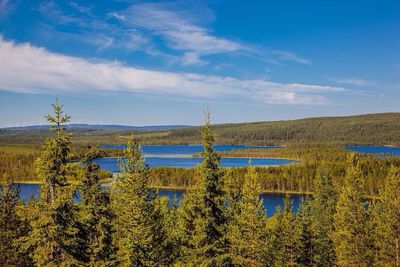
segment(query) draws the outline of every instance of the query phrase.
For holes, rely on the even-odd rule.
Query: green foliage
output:
[[[18,240],[29,232],[29,228],[25,220],[19,215],[18,210],[21,205],[18,195],[18,188],[14,185],[12,179],[5,175],[4,184],[0,183],[0,262],[2,266],[31,266],[32,264],[30,257],[26,254],[19,251],[19,245]]]
[[[282,212],[278,211],[276,215],[277,219],[277,224],[274,230],[274,239],[273,243],[274,253],[273,251],[274,259],[274,266],[295,266],[298,255],[299,248],[298,245],[298,229],[296,228],[295,217],[292,211],[292,201],[287,194],[284,203],[284,208]]]
[[[116,253],[117,249],[113,241],[114,228],[113,224],[114,214],[111,208],[111,201],[109,191],[102,190],[100,182],[99,171],[99,166],[89,160],[86,164],[84,174],[80,187],[81,203],[80,217],[83,225],[83,235],[86,242],[88,263],[88,266],[116,266],[118,262]]]
[[[243,144],[243,143],[256,145],[283,144],[306,142],[338,143],[343,144],[400,144],[400,113],[383,113],[379,114],[371,114],[341,117],[331,117],[311,118],[295,120],[230,124],[215,125],[215,131],[219,136],[217,143],[236,144]],[[171,142],[185,143],[197,143],[200,138],[198,131],[199,127],[191,127],[193,128],[179,129],[168,131],[166,135],[159,139]]]
[[[370,240],[368,239],[367,230],[367,224],[368,220],[366,207],[366,203],[363,198],[363,188],[365,184],[360,167],[359,161],[356,154],[349,158],[350,164],[345,180],[345,183],[339,195],[336,208],[337,212],[334,216],[335,232],[331,235],[334,242],[338,266],[370,266],[371,262],[371,255],[369,255],[368,245]]]
[[[157,264],[166,265],[171,263],[171,258],[168,250],[170,245],[165,228],[163,224],[164,218],[163,210],[154,191],[150,190],[149,183],[149,169],[142,156],[140,146],[131,138],[125,151],[125,161],[121,160],[120,167],[122,173],[119,177],[113,190],[113,195],[114,201],[113,205],[116,216],[116,231],[115,236],[119,249],[119,258],[124,266],[152,266]]]
[[[230,243],[230,255],[232,262],[235,266],[264,266],[268,263],[268,259],[266,259],[266,251],[268,247],[268,235],[266,225],[267,221],[266,220],[265,211],[262,205],[262,200],[260,199],[261,189],[255,168],[250,166],[245,176],[241,197],[237,200],[234,198],[228,202],[228,206],[231,211],[230,214],[230,218],[228,236]]]
[[[331,177],[325,174],[321,173],[318,177],[316,181],[312,204],[313,228],[312,226],[314,242],[313,263],[317,266],[334,266],[336,259],[333,243],[331,236],[335,230],[334,221],[334,215],[336,211],[337,191],[333,184]]]
[[[304,199],[296,216],[295,222],[297,230],[296,232],[297,244],[296,266],[315,266],[314,259],[315,247],[316,249],[315,238],[314,226],[313,217],[313,204],[311,199],[307,198],[308,199]]]
[[[189,245],[187,248],[189,263],[196,265],[213,266],[220,266],[229,263],[228,250],[228,241],[226,236],[227,228],[227,213],[225,205],[225,198],[223,190],[223,173],[220,167],[220,157],[213,147],[215,140],[214,134],[211,128],[209,115],[207,111],[206,116],[205,124],[201,131],[203,148],[204,148],[202,165],[199,167],[200,184],[193,194],[188,194],[185,198],[183,204],[189,204],[190,208],[185,207],[186,213],[184,216],[187,220],[183,224],[188,227],[185,232],[190,235],[183,239],[189,240]]]
[[[375,215],[372,219],[376,222],[375,241],[378,249],[377,262],[377,266],[400,266],[400,198],[399,194],[400,186],[400,167],[392,167],[384,188],[382,194],[381,203],[377,203],[378,207],[374,209]]]
[[[69,265],[76,264],[81,261],[85,261],[87,256],[85,246],[80,234],[80,226],[78,220],[78,208],[72,197],[75,189],[67,181],[73,167],[68,165],[70,149],[70,138],[69,134],[65,133],[62,124],[68,121],[69,116],[63,114],[58,101],[53,105],[55,114],[54,116],[47,115],[47,119],[53,124],[53,127],[56,131],[56,136],[47,141],[43,151],[36,161],[36,168],[38,177],[42,180],[41,192],[39,201],[30,203],[26,208],[25,214],[28,214],[28,219],[31,229],[27,236],[21,238],[21,249],[32,256],[33,260],[37,265],[44,266],[50,266]]]
[[[56,101],[53,115],[46,116],[56,133],[43,132],[43,137],[50,137],[39,154],[36,143],[27,146],[3,145],[0,149],[0,173],[10,172],[22,179],[34,176],[42,182],[40,197],[25,204],[18,198],[18,190],[9,177],[0,188],[0,265],[13,266],[259,266],[400,266],[400,168],[400,158],[378,158],[352,155],[348,161],[347,154],[340,146],[305,143],[289,145],[282,149],[226,152],[230,156],[264,156],[287,157],[302,160],[299,164],[266,168],[257,167],[221,169],[220,156],[212,147],[217,140],[236,143],[246,140],[254,144],[297,140],[316,141],[325,138],[335,143],[349,142],[358,138],[363,142],[398,140],[396,124],[390,121],[399,114],[372,115],[330,119],[322,118],[283,122],[217,126],[215,131],[221,135],[217,138],[210,126],[209,113],[199,136],[196,128],[168,132],[139,134],[141,140],[162,140],[174,143],[201,138],[204,149],[202,164],[193,169],[157,168],[149,169],[135,140],[129,138],[128,147],[124,151],[104,152],[95,146],[87,146],[90,135],[80,131],[78,145],[72,146],[73,137],[62,126],[71,118],[63,113],[62,106]],[[296,215],[292,211],[292,201],[286,196],[283,212],[279,210],[274,216],[267,218],[259,196],[264,190],[275,191],[313,192],[313,197],[304,199]],[[121,174],[110,191],[101,189],[101,180],[109,175],[91,161],[108,153],[124,156],[120,161]],[[180,203],[169,203],[168,199],[159,197],[153,186],[180,187],[188,189]],[[117,140],[114,133],[107,132],[95,137],[96,141]],[[16,140],[32,140],[29,132]],[[378,196],[374,201],[366,202],[366,195]],[[81,202],[73,200],[78,189]],[[0,132],[0,143],[4,141],[4,135]],[[36,174],[32,174],[34,157]],[[78,164],[71,162],[78,159],[82,162]],[[79,182],[78,187],[71,184]]]

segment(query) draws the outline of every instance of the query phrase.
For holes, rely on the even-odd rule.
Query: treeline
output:
[[[336,144],[379,144],[383,145],[392,144],[400,144],[400,113],[380,113],[354,116],[336,117],[327,117],[282,121],[228,124],[215,125],[215,131],[218,137],[216,142],[228,144],[244,144],[255,145],[284,144],[304,142],[319,142],[327,144],[331,143]],[[200,139],[199,132],[199,128],[189,128],[170,131],[168,135],[162,138],[168,140],[180,140],[181,142],[194,143]]]
[[[210,126],[208,117],[201,133],[204,150],[202,164],[195,169],[194,181],[179,205],[175,203],[169,204],[167,198],[161,198],[150,187],[150,171],[142,156],[140,147],[132,138],[124,152],[125,160],[120,167],[122,173],[111,190],[102,190],[100,182],[99,167],[91,161],[95,156],[89,152],[85,154],[83,166],[69,164],[71,155],[71,137],[61,126],[69,120],[57,102],[54,106],[55,115],[47,117],[56,130],[56,135],[48,140],[35,162],[36,172],[42,181],[40,196],[24,204],[18,199],[18,192],[11,179],[7,178],[0,191],[0,263],[5,266],[400,266],[400,196],[400,168],[392,165],[380,194],[380,200],[366,202],[362,191],[365,186],[365,179],[359,158],[353,154],[349,157],[342,186],[338,188],[325,170],[321,169],[314,184],[314,197],[304,199],[298,212],[293,214],[290,198],[286,197],[284,209],[267,218],[259,196],[262,190],[257,172],[254,167],[247,167],[244,177],[226,174],[220,167],[220,157],[213,148],[215,138]],[[80,202],[74,200],[75,192],[80,192]],[[70,180],[79,180],[79,184],[72,184]]]
[[[261,188],[263,192],[276,192],[309,193],[314,191],[314,185],[316,180],[322,171],[331,177],[335,186],[340,187],[344,184],[344,180],[348,165],[347,160],[352,153],[334,145],[312,144],[294,144],[283,148],[275,149],[265,149],[243,150],[232,151],[220,153],[221,156],[246,157],[272,157],[298,159],[299,163],[286,165],[266,167],[255,167],[255,171],[258,175]],[[362,189],[363,194],[370,196],[377,196],[392,166],[400,166],[400,158],[383,158],[371,156],[360,155],[359,160],[365,183]],[[155,187],[175,187],[182,188],[193,186],[196,171],[193,169],[184,169],[165,167],[151,169],[151,184]],[[225,169],[225,176],[239,177],[242,181],[247,169],[242,167],[240,168],[229,168]]]
[[[29,144],[22,145],[11,144],[7,145],[0,145],[0,178],[7,174],[8,176],[13,177],[14,182],[40,182],[40,178],[36,176],[34,163],[36,158],[40,155],[41,146]],[[83,160],[88,152],[95,157],[102,157],[107,155],[96,147],[85,145],[71,145],[71,149],[70,162],[75,162]],[[105,170],[102,176],[111,177],[111,172],[106,175]]]
[[[331,176],[335,185],[339,187],[343,185],[344,178],[347,166],[347,159],[351,153],[335,145],[311,144],[293,144],[283,148],[272,149],[239,150],[219,153],[223,156],[246,157],[272,157],[298,159],[299,163],[287,165],[255,168],[260,180],[261,187],[264,192],[278,192],[309,193],[314,191],[314,182],[322,169]],[[39,157],[40,148],[36,146],[10,146],[3,146],[0,155],[0,176],[7,174],[13,178],[15,182],[24,182],[29,181],[42,182],[35,172],[34,164],[35,158]],[[384,158],[360,155],[360,164],[366,181],[363,190],[364,195],[376,196],[382,187],[392,165],[400,166],[400,158]],[[150,183],[153,188],[179,188],[184,189],[193,186],[196,170],[167,167],[159,167],[150,169]],[[109,150],[103,151],[94,146],[71,145],[71,161],[85,161],[86,154],[90,154],[94,158],[109,156],[123,157],[123,150]],[[224,169],[227,176],[244,177],[246,167]],[[102,169],[102,179],[112,178],[112,174]]]
[[[283,121],[225,124],[215,125],[214,129],[216,133],[216,143],[221,144],[273,145],[279,145],[295,143],[315,143],[349,145],[353,144],[382,145],[400,145],[400,113],[379,113],[353,116],[312,118]],[[191,144],[200,142],[199,127],[192,128],[158,131],[142,132],[138,131],[98,130],[72,129],[74,135],[73,140],[75,144],[91,144],[95,146],[101,144],[118,144],[125,143],[127,138],[133,133],[139,142],[146,144]],[[51,131],[39,130],[0,130],[0,144],[37,144],[42,142],[51,135]]]

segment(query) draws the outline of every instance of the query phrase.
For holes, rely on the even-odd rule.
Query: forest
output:
[[[0,263],[4,266],[400,266],[400,168],[397,159],[381,159],[344,152],[336,147],[316,145],[288,147],[281,152],[269,151],[265,153],[280,153],[305,160],[302,165],[290,165],[283,168],[258,168],[250,166],[236,170],[221,168],[221,155],[214,150],[216,138],[208,113],[200,132],[201,142],[203,146],[202,163],[193,170],[149,169],[142,154],[140,145],[134,136],[128,138],[127,148],[120,152],[126,160],[120,162],[121,175],[108,189],[102,189],[102,180],[106,176],[93,161],[102,152],[95,148],[76,150],[71,134],[63,128],[70,119],[56,102],[53,115],[46,116],[53,130],[39,150],[22,146],[6,147],[3,157],[25,152],[27,162],[34,159],[34,173],[30,174],[22,162],[17,164],[29,175],[35,175],[41,182],[40,196],[25,203],[18,198],[18,188],[14,182],[14,174],[7,174],[5,167],[0,193]],[[262,191],[272,189],[312,192],[312,196],[305,196],[297,213],[293,213],[291,197],[286,195],[284,208],[267,218],[260,197]],[[159,197],[154,185],[169,182],[162,179],[165,174],[178,177],[173,183],[188,186],[181,203],[169,203],[168,199]],[[316,164],[312,169],[306,166]],[[81,199],[76,201],[78,192]]]
[[[346,145],[358,144],[377,145],[400,145],[400,113],[379,113],[350,116],[310,118],[294,120],[227,124],[212,125],[216,135],[216,144],[274,145],[309,143],[316,143]],[[156,131],[113,130],[106,127],[102,129],[74,128],[68,131],[73,133],[72,139],[75,146],[90,144],[94,146],[101,144],[118,144],[125,143],[130,134],[134,131],[136,140],[143,144],[197,144],[201,142],[199,131],[201,127],[194,127]],[[19,144],[39,145],[52,135],[52,132],[41,127],[37,129],[28,130],[18,129],[0,129],[0,145]]]

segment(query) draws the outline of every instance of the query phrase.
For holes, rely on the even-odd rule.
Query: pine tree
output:
[[[265,266],[268,259],[265,259],[268,239],[267,232],[265,211],[263,207],[262,200],[260,199],[261,189],[258,179],[257,173],[254,167],[250,166],[245,176],[241,198],[238,202],[238,208],[237,213],[233,213],[229,225],[229,230],[228,234],[230,243],[230,255],[232,259],[232,263],[236,266]]]
[[[37,174],[41,179],[43,183],[41,187],[41,199],[47,202],[54,203],[56,196],[62,194],[57,191],[65,191],[64,189],[68,188],[67,180],[68,178],[68,165],[71,155],[70,149],[71,143],[71,138],[70,134],[66,133],[62,124],[68,123],[71,117],[63,113],[62,107],[59,103],[57,98],[55,104],[52,104],[54,112],[54,115],[47,115],[46,118],[50,125],[51,129],[56,130],[56,136],[47,140],[44,150],[36,161],[35,164]]]
[[[101,189],[100,180],[98,174],[99,170],[99,166],[91,161],[93,157],[88,154],[85,155],[85,165],[82,182],[80,186],[81,204],[81,216],[86,244],[88,248],[88,266],[117,266],[116,249],[112,236],[114,232],[113,224],[114,214],[111,209],[110,191]]]
[[[228,251],[227,228],[227,213],[225,205],[225,195],[223,191],[223,173],[220,167],[220,157],[213,147],[215,141],[215,137],[210,124],[210,117],[207,110],[206,115],[205,124],[201,131],[202,142],[204,150],[202,154],[203,160],[200,169],[200,203],[198,212],[199,216],[193,222],[194,233],[191,238],[192,248],[190,252],[192,263],[196,265],[211,266],[220,266],[229,263]]]
[[[227,214],[228,220],[230,220],[234,217],[241,212],[240,211],[239,204],[243,196],[243,191],[242,193],[243,185],[243,177],[240,177],[242,176],[236,174],[232,168],[229,168],[226,172],[224,178],[224,189],[226,201],[227,209],[228,213]]]
[[[181,201],[180,206],[177,211],[178,217],[178,233],[179,241],[181,245],[181,254],[179,258],[180,263],[183,265],[193,264],[194,259],[193,258],[194,252],[197,245],[193,237],[197,235],[198,227],[196,227],[202,220],[201,214],[202,210],[203,202],[203,196],[201,188],[201,184],[200,171],[198,166],[196,165],[192,185],[187,189],[184,196]]]
[[[334,216],[335,232],[331,235],[334,243],[338,266],[369,266],[371,263],[371,257],[368,250],[367,222],[368,220],[365,200],[363,200],[364,184],[359,161],[356,155],[352,155],[350,158],[350,166],[347,172],[344,185],[339,195],[336,208],[336,213]]]
[[[78,212],[78,208],[72,197],[75,190],[73,186],[68,183],[68,178],[73,167],[69,165],[70,153],[70,135],[64,131],[63,124],[68,122],[70,117],[63,114],[62,107],[57,101],[53,105],[55,116],[45,116],[51,124],[52,129],[56,130],[56,136],[47,140],[44,150],[40,156],[35,162],[37,175],[42,181],[40,198],[38,202],[33,202],[28,206],[29,210],[25,211],[25,214],[30,214],[29,222],[31,230],[28,235],[20,239],[22,249],[24,253],[30,253],[35,263],[40,266],[48,266],[71,265],[78,264],[86,261],[87,252],[82,238],[79,234]]]
[[[295,222],[295,218],[293,214],[292,205],[292,201],[287,194],[284,200],[284,208],[282,212],[278,211],[276,215],[278,221],[274,233],[274,242],[273,246],[274,250],[274,266],[295,266],[297,257],[298,249],[298,236],[296,227]]]
[[[0,185],[0,266],[32,266],[31,260],[28,254],[19,252],[18,239],[28,234],[29,228],[26,221],[22,218],[18,212],[19,207],[23,205],[20,201],[19,196],[19,190],[13,183],[12,179],[5,175],[4,183]]]
[[[332,179],[329,175],[320,174],[317,178],[314,187],[314,198],[312,202],[313,214],[313,220],[314,244],[315,245],[313,263],[314,261],[315,266],[335,266],[336,258],[333,243],[331,236],[334,230],[334,215],[336,211],[337,191],[332,183]]]
[[[295,224],[296,228],[297,240],[296,266],[319,266],[314,263],[315,245],[315,236],[313,220],[313,212],[314,212],[311,199],[307,198],[302,201],[299,210],[296,215]]]
[[[378,214],[375,218],[377,222],[377,232],[376,244],[378,249],[377,266],[400,266],[400,198],[399,194],[400,188],[400,168],[392,166],[389,174],[386,180],[384,189],[381,195],[382,198],[381,203],[377,209]]]
[[[141,149],[133,139],[130,139],[124,153],[125,158],[120,164],[121,173],[115,186],[113,194],[114,200],[113,206],[116,214],[116,232],[115,236],[119,249],[119,258],[124,266],[143,266],[166,265],[171,264],[171,256],[168,250],[170,249],[165,227],[163,224],[164,220],[161,207],[158,203],[158,198],[155,192],[149,188],[149,168],[141,154]]]

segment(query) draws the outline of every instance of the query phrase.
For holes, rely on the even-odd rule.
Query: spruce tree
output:
[[[377,236],[375,241],[378,249],[377,266],[400,266],[400,198],[399,194],[400,190],[400,168],[393,166],[385,182],[385,186],[381,195],[381,203],[375,211],[379,213],[375,218],[377,222],[376,229]]]
[[[114,215],[111,206],[110,194],[108,190],[102,190],[99,175],[99,166],[92,162],[92,156],[91,153],[85,155],[84,170],[80,187],[81,205],[81,219],[83,226],[83,231],[88,249],[88,266],[117,266],[116,247],[112,238],[114,231],[113,223]]]
[[[132,137],[128,142],[127,148],[124,151],[124,158],[120,163],[121,174],[118,179],[113,190],[113,195],[114,201],[113,206],[116,216],[116,231],[115,236],[119,250],[119,259],[123,266],[150,266],[167,265],[171,264],[172,259],[169,253],[170,245],[166,231],[162,209],[155,191],[150,189],[149,182],[149,168],[142,156],[140,147]]]
[[[329,175],[321,174],[317,176],[314,186],[313,202],[312,200],[313,221],[314,243],[314,254],[313,261],[316,266],[331,266],[335,265],[336,259],[333,243],[331,236],[334,230],[334,215],[336,211],[337,191],[333,184],[332,179]]]
[[[178,232],[179,239],[181,246],[181,254],[179,258],[179,262],[183,265],[193,264],[194,260],[194,252],[197,245],[196,241],[193,237],[197,235],[199,230],[197,226],[202,220],[201,214],[203,203],[203,196],[201,188],[201,184],[200,171],[198,166],[196,165],[192,184],[186,191],[180,203],[180,207],[178,209]]]
[[[293,213],[292,201],[287,194],[284,200],[284,208],[282,212],[279,211],[275,216],[277,217],[277,224],[274,230],[274,242],[273,246],[274,250],[274,262],[273,266],[295,266],[297,257],[298,249],[298,237],[297,230],[295,223],[295,217]]]
[[[87,253],[83,239],[80,235],[78,215],[78,208],[72,197],[75,189],[68,181],[70,175],[73,167],[69,165],[70,153],[70,135],[64,131],[63,125],[69,121],[70,117],[62,112],[62,106],[57,102],[53,104],[54,116],[48,115],[46,117],[51,126],[56,132],[56,136],[47,140],[43,151],[35,163],[37,175],[42,180],[40,198],[37,202],[33,202],[28,206],[29,210],[25,212],[30,214],[29,222],[31,230],[27,236],[21,238],[21,249],[26,253],[30,253],[36,265],[45,266],[75,265],[85,262]]]
[[[315,231],[313,221],[313,214],[314,210],[313,208],[311,199],[307,198],[302,200],[299,210],[296,215],[295,223],[297,239],[296,266],[319,266],[314,262],[315,246]]]
[[[32,262],[31,259],[27,253],[21,253],[19,250],[19,245],[18,240],[22,237],[28,234],[29,230],[28,224],[21,216],[18,211],[23,204],[19,198],[19,190],[13,183],[12,179],[5,175],[4,180],[0,185],[0,266],[32,266]]]
[[[230,243],[230,254],[232,262],[235,266],[265,266],[268,259],[265,259],[268,239],[266,224],[266,217],[262,202],[260,198],[261,191],[261,187],[258,180],[258,176],[254,166],[250,166],[244,178],[243,188],[240,200],[238,202],[238,207],[237,212],[233,213],[229,225],[229,230],[228,234]]]
[[[364,179],[362,175],[358,158],[354,153],[349,159],[350,163],[350,167],[348,168],[344,183],[338,198],[336,209],[336,213],[334,216],[335,231],[332,235],[336,254],[337,262],[338,266],[369,266],[371,263],[371,257],[368,250],[367,222],[368,220],[366,207],[366,203],[363,198],[364,186]]]
[[[198,232],[194,239],[197,244],[194,255],[197,261],[203,265],[209,266],[224,265],[228,260],[228,241],[226,236],[227,228],[227,220],[225,202],[225,196],[223,190],[223,173],[220,166],[221,158],[214,148],[215,136],[211,128],[210,119],[210,114],[206,110],[205,119],[205,123],[201,131],[202,144],[204,150],[202,154],[203,160],[201,166],[202,195],[201,220],[197,221],[197,225]]]

